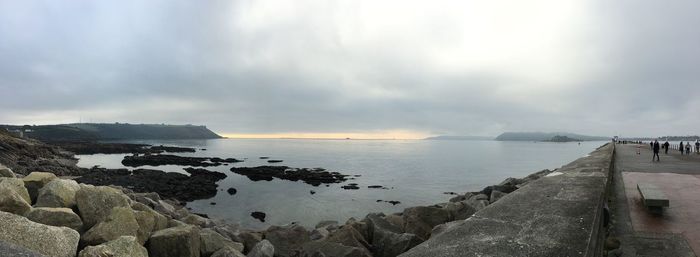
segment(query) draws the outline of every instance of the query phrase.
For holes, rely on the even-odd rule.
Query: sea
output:
[[[480,190],[487,186],[499,183],[509,177],[522,177],[544,169],[554,169],[586,155],[607,142],[573,142],[563,143],[539,142],[443,140],[334,140],[292,139],[214,139],[210,140],[123,141],[119,142],[189,147],[197,148],[196,153],[177,153],[183,156],[234,158],[245,161],[228,166],[210,167],[205,168],[225,173],[228,177],[218,183],[219,194],[212,198],[193,201],[186,204],[195,212],[206,214],[211,218],[222,219],[249,229],[263,229],[271,225],[283,225],[295,222],[311,228],[320,221],[334,220],[342,223],[352,217],[360,219],[373,212],[395,213],[409,207],[431,205],[448,201],[452,196],[450,192],[462,193]],[[313,186],[299,181],[288,181],[277,179],[270,181],[254,181],[230,171],[230,167],[253,167],[263,165],[282,165],[297,168],[321,168],[350,175],[353,179],[343,183],[317,186]],[[120,162],[126,154],[96,154],[92,155],[79,155],[79,167],[126,168]],[[183,173],[186,166],[167,165],[138,167]],[[266,212],[266,221],[262,222],[251,217],[253,211]],[[340,187],[351,183],[359,184],[360,190],[345,190]],[[261,157],[283,160],[283,162],[271,164]],[[238,193],[231,195],[225,191],[229,188],[235,188]],[[370,189],[369,185],[380,185],[387,189]],[[400,201],[396,206],[385,201]]]

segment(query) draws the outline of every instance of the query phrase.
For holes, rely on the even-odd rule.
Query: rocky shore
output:
[[[131,156],[125,156],[122,162],[123,165],[129,167],[138,167],[147,165],[152,166],[169,165],[192,166],[197,167],[220,166],[223,164],[242,162],[243,161],[233,158],[226,158],[226,159],[215,157],[188,157],[164,154],[156,154],[152,155],[150,154],[140,155],[136,154]]]
[[[25,176],[16,174],[4,166],[0,170],[0,217],[0,240],[10,244],[7,248],[0,244],[0,251],[36,254],[24,256],[91,257],[103,256],[204,257],[246,256],[267,257],[317,256],[364,257],[374,256],[389,257],[397,256],[482,209],[522,186],[548,174],[548,169],[521,179],[509,178],[497,185],[490,186],[481,191],[455,195],[449,202],[426,206],[410,207],[399,213],[390,214],[372,213],[361,219],[352,218],[343,223],[332,221],[321,222],[313,228],[306,228],[296,224],[281,226],[272,226],[262,231],[246,230],[238,226],[192,213],[177,202],[165,199],[156,193],[139,193],[127,188],[139,184],[136,180],[125,182],[123,186],[95,186],[59,178],[52,173],[34,172]],[[219,177],[200,169],[192,169],[192,176]],[[143,170],[133,174],[151,174],[153,171]]]
[[[448,202],[427,206],[408,207],[398,214],[371,213],[360,219],[352,218],[344,222],[324,220],[311,229],[293,223],[256,231],[190,212],[181,202],[212,197],[217,191],[216,183],[227,175],[202,168],[188,168],[184,170],[191,175],[146,169],[80,169],[68,162],[60,166],[62,157],[69,161],[72,155],[54,147],[30,140],[10,141],[0,138],[0,147],[12,150],[0,152],[0,162],[10,161],[12,167],[0,166],[0,225],[0,256],[133,257],[151,256],[158,257],[228,257],[232,256],[267,257],[324,257],[394,257],[464,221],[475,213],[521,187],[550,173],[544,170],[523,178],[510,178],[477,192],[455,193]],[[254,180],[270,180],[274,178],[305,182],[312,185],[346,182],[350,178],[346,175],[321,169],[296,169],[283,166],[262,166],[247,168],[234,168],[230,170]],[[227,163],[227,159],[215,158],[196,159],[199,163]],[[267,214],[255,211],[251,216],[264,221]],[[58,177],[64,175],[77,176],[74,180]],[[377,185],[367,188],[380,189],[385,187]],[[42,161],[54,164],[43,167]],[[237,193],[231,187],[228,194]],[[390,204],[399,204],[393,201],[384,201]]]

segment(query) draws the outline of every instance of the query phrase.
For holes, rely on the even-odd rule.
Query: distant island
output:
[[[0,125],[0,129],[4,129],[19,135],[47,142],[56,141],[88,141],[111,140],[127,140],[142,139],[147,140],[152,139],[156,140],[171,139],[216,139],[222,137],[203,126],[193,125],[142,124],[114,123],[75,123],[71,124],[49,125],[30,126],[30,125],[19,126],[15,125]]]
[[[563,132],[505,132],[498,136],[495,140],[500,141],[536,141],[559,142],[584,141],[598,141],[609,140],[610,138],[606,137],[582,135],[578,134]]]
[[[561,136],[557,135],[548,140],[545,140],[545,142],[578,142],[583,141],[578,139],[568,137],[566,136]]]
[[[428,137],[423,140],[491,140],[495,139],[493,137],[481,136],[455,136],[441,135],[443,136],[438,136]]]

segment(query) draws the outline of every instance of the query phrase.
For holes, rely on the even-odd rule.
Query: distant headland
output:
[[[73,123],[71,124],[47,125],[32,126],[28,125],[21,126],[15,125],[0,125],[0,129],[5,129],[14,133],[43,141],[87,141],[110,140],[129,140],[142,139],[146,140],[151,139],[159,140],[166,139],[216,139],[222,137],[204,126],[196,125],[141,124],[117,123]]]

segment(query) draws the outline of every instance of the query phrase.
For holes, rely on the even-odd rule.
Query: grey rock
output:
[[[8,187],[0,188],[0,211],[11,213],[19,215],[23,215],[31,209],[31,205],[19,194],[14,190]]]
[[[168,221],[167,228],[171,228],[176,227],[189,225],[181,221],[175,219],[171,219],[169,220]]]
[[[443,208],[449,212],[451,216],[451,220],[463,220],[468,218],[476,212],[477,210],[473,207],[465,202],[448,202]]]
[[[332,242],[348,246],[360,248],[368,254],[371,247],[369,243],[362,235],[362,234],[353,227],[348,225],[346,225],[335,231],[330,235],[328,237],[325,241]]]
[[[244,251],[246,252],[250,252],[258,243],[262,241],[262,236],[260,233],[248,231],[243,231],[238,234],[238,238],[242,241],[239,241],[244,244]]]
[[[145,212],[149,213],[150,215],[154,217],[154,227],[152,231],[155,231],[164,229],[168,227],[168,223],[169,219],[165,216],[157,212],[151,208],[141,203],[135,202],[133,202],[131,206],[132,209],[136,211]],[[137,214],[137,222],[139,216]]]
[[[450,212],[442,208],[428,206],[430,207],[420,206],[405,209],[403,214],[405,222],[405,232],[408,233],[414,234],[424,240],[428,239],[433,228],[438,225],[451,221],[451,217]]]
[[[330,220],[325,220],[327,221],[322,221],[318,223],[315,227],[316,228],[322,228],[326,227],[333,226],[333,225],[338,226],[338,221]]]
[[[246,256],[239,251],[235,249],[228,247],[224,247],[226,248],[221,249],[210,256],[213,257],[244,257]]]
[[[401,233],[402,230],[383,219],[383,214],[372,213],[367,215],[365,220],[368,225],[370,237],[372,240],[373,247],[372,252],[374,257],[395,257],[421,243],[420,238],[413,234],[407,233]]]
[[[112,257],[148,257],[148,253],[146,249],[139,243],[137,237],[127,236],[123,236],[114,240],[100,245],[94,246],[89,246],[84,249],[80,252],[78,257],[103,257],[107,256]]]
[[[19,195],[28,203],[31,205],[31,199],[28,191],[26,188],[23,180],[18,178],[6,178],[0,177],[0,188],[6,188],[16,192]]]
[[[162,200],[160,200],[156,202],[156,205],[152,206],[154,210],[166,216],[173,218],[175,217],[175,207],[172,205]]]
[[[181,221],[187,224],[194,225],[205,228],[206,227],[211,227],[213,226],[213,222],[209,219],[200,216],[195,214],[189,214],[179,219]]]
[[[240,243],[231,241],[230,239],[226,238],[218,233],[212,229],[207,228],[203,229],[199,232],[200,238],[200,249],[201,255],[207,257],[222,249],[226,248],[230,248],[234,249],[238,252],[244,251],[244,245]]]
[[[137,238],[140,243],[143,244],[148,240],[153,232],[163,228],[156,229],[156,216],[152,213],[145,211],[138,211],[134,210],[133,213],[138,225],[137,234]]]
[[[139,225],[134,214],[134,211],[127,207],[115,207],[106,218],[83,234],[82,239],[87,245],[97,245],[114,240],[122,236],[130,236],[137,237],[138,233]]]
[[[501,199],[503,196],[507,195],[507,194],[497,190],[493,190],[491,193],[490,200],[490,204],[492,204],[497,201]]]
[[[1,164],[0,165],[0,177],[15,178],[16,178],[16,176],[13,171],[9,168]]]
[[[342,245],[337,243],[322,241],[316,242],[309,242],[302,245],[301,250],[300,256],[305,257],[322,256],[345,257],[371,257],[371,255],[364,249]]]
[[[69,228],[50,226],[34,222],[24,217],[5,212],[0,212],[0,240],[12,244],[16,245],[41,254],[53,257],[74,257],[77,253],[77,249],[80,236],[78,232]]]
[[[199,228],[191,225],[185,225],[157,231],[150,238],[148,246],[149,256],[152,257],[201,257],[200,249]]]
[[[130,207],[129,200],[120,190],[105,186],[94,186],[81,184],[79,189],[76,194],[76,203],[86,229],[90,228],[110,215],[113,208],[120,207]]]
[[[49,182],[58,178],[53,173],[43,172],[33,172],[23,178],[24,184],[28,191],[32,201],[31,202],[35,201],[38,195],[39,190],[43,187]]]
[[[405,226],[405,221],[403,215],[400,216],[396,214],[391,214],[386,216],[383,218],[393,225],[402,229],[403,230]]]
[[[302,244],[310,241],[310,236],[308,231],[304,227],[294,224],[293,225],[281,227],[282,226],[270,226],[264,233],[264,237],[273,244],[275,248],[276,256],[285,257],[289,257],[294,256],[295,252],[299,250]]]
[[[249,251],[247,257],[273,257],[275,252],[275,249],[273,245],[267,240],[263,240],[259,242]]]
[[[465,222],[465,220],[456,220],[454,221],[453,221],[435,226],[431,232],[431,237],[434,237],[447,231],[452,228],[456,227]]]
[[[41,207],[72,208],[76,206],[75,197],[76,193],[80,188],[77,182],[72,180],[54,179],[49,182],[39,190],[35,207]]]
[[[369,233],[369,225],[364,221],[358,221],[353,218],[350,218],[347,222],[346,220],[346,225],[349,226],[353,227],[356,231],[358,231],[367,242],[371,242],[372,241]]]
[[[48,257],[19,246],[0,241],[0,256],[17,257]]]
[[[327,229],[323,228],[317,228],[310,232],[310,239],[314,241],[321,240],[322,240],[329,236],[330,233]]]
[[[35,222],[47,225],[60,227],[61,226],[70,228],[79,232],[83,232],[83,223],[79,216],[71,209],[67,208],[60,208],[38,207],[39,208],[34,208],[25,214],[25,217]]]

